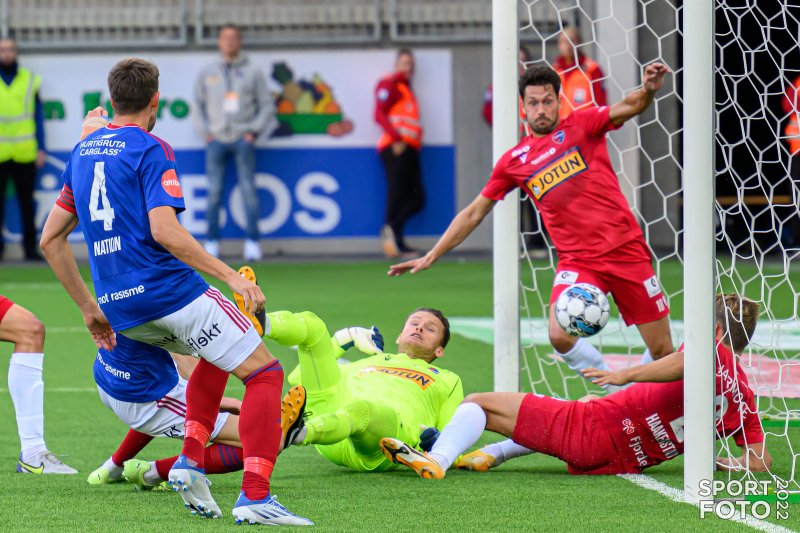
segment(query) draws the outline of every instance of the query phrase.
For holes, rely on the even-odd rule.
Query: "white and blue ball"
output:
[[[586,283],[577,283],[564,290],[555,302],[555,314],[557,322],[565,332],[572,336],[587,337],[594,335],[601,331],[609,321],[610,309],[607,297],[600,289],[593,285]]]

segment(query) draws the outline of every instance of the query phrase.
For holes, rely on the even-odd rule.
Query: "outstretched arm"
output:
[[[255,312],[263,308],[265,301],[263,293],[257,285],[241,277],[237,272],[221,261],[207,253],[200,244],[179,222],[174,208],[170,206],[161,206],[151,209],[148,213],[152,236],[157,242],[178,259],[193,268],[209,275],[227,284],[232,291],[241,295],[244,299],[246,310],[251,313]]]
[[[624,99],[610,106],[609,113],[609,120],[618,127],[630,119],[642,113],[652,102],[656,93],[663,86],[663,78],[669,71],[668,67],[660,63],[651,63],[645,67],[642,83],[642,87],[626,95]]]
[[[717,469],[725,471],[736,471],[747,470],[751,472],[761,472],[768,471],[772,463],[772,459],[763,442],[761,443],[746,445],[742,449],[743,454],[737,458],[718,457],[716,461]]]
[[[454,218],[445,232],[433,248],[423,257],[391,266],[388,275],[393,276],[398,276],[410,271],[413,274],[429,268],[432,264],[449,251],[465,240],[493,208],[496,202],[479,194],[475,199]]]
[[[623,385],[633,382],[666,382],[675,381],[683,378],[684,352],[676,352],[649,363],[621,369],[616,371],[606,371],[590,368],[582,371],[584,376],[598,386],[612,385]]]
[[[78,219],[77,215],[64,209],[58,205],[54,205],[46,221],[42,231],[41,246],[43,252],[56,277],[79,308],[83,316],[85,324],[89,330],[96,345],[100,348],[111,350],[116,346],[113,329],[100,309],[98,304],[81,277],[73,254],[67,239],[69,235],[78,224]]]

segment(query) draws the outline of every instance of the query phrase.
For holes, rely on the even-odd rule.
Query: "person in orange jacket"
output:
[[[385,222],[381,230],[382,249],[389,258],[413,254],[414,250],[407,245],[403,236],[404,226],[410,217],[422,210],[425,200],[421,174],[420,155],[423,130],[420,123],[419,107],[411,85],[414,72],[414,57],[411,49],[403,48],[398,51],[394,72],[381,79],[375,89],[375,120],[383,131],[377,146],[386,173],[387,185],[387,200]]]
[[[597,63],[581,53],[579,48],[582,43],[582,38],[578,29],[572,26],[568,26],[563,29],[558,38],[559,57],[555,61],[553,67],[560,76],[562,83],[562,89],[561,93],[563,100],[560,111],[560,119],[563,119],[573,111],[594,105],[601,106],[607,105],[607,97],[603,82],[604,74]]]

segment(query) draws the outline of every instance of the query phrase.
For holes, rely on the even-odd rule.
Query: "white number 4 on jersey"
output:
[[[112,230],[112,224],[115,217],[114,210],[111,206],[107,196],[106,187],[106,178],[104,170],[104,162],[96,162],[94,168],[94,174],[91,191],[89,206],[91,221],[103,221],[104,226],[104,230],[108,231]],[[100,205],[98,208],[98,198]]]

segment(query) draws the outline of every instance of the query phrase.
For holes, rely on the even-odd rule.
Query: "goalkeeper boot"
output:
[[[492,455],[484,452],[480,449],[474,451],[459,457],[454,464],[455,467],[459,469],[464,469],[479,472],[487,472],[496,465],[496,458]]]
[[[445,470],[433,459],[427,454],[417,450],[405,443],[397,439],[391,438],[382,438],[380,442],[380,447],[385,456],[394,463],[406,466],[414,470],[421,478],[436,479],[441,479],[445,477]]]
[[[277,500],[274,496],[269,495],[263,500],[249,500],[242,491],[233,509],[232,513],[235,519],[236,525],[247,524],[310,526],[315,524],[308,519],[296,515],[290,512],[282,505]]]
[[[20,454],[16,469],[17,473],[32,474],[78,474],[77,470],[65,464],[58,459],[57,456],[46,450],[43,451],[33,456],[34,457],[25,463],[22,459],[22,453]]]
[[[222,516],[221,511],[211,494],[209,487],[211,483],[207,478],[204,470],[190,465],[185,456],[181,455],[172,467],[169,473],[169,484],[175,492],[179,493],[183,499],[185,507],[195,514],[207,518],[218,518]]]
[[[149,462],[135,459],[125,461],[124,465],[123,476],[129,482],[134,485],[134,490],[146,491],[151,490],[165,490],[165,482],[152,484],[145,479],[145,475],[154,468]]]
[[[305,389],[302,385],[298,385],[291,388],[285,395],[282,400],[281,409],[281,419],[282,443],[280,450],[285,449],[293,444],[296,437],[305,428],[304,418],[306,402],[306,393]]]
[[[246,310],[245,302],[243,297],[237,293],[234,293],[234,300],[239,310],[250,320],[259,336],[263,336],[264,334],[266,321],[266,312],[263,308],[256,313],[251,313]],[[244,265],[238,271],[239,275],[255,284],[258,284],[255,273],[251,267]]]

